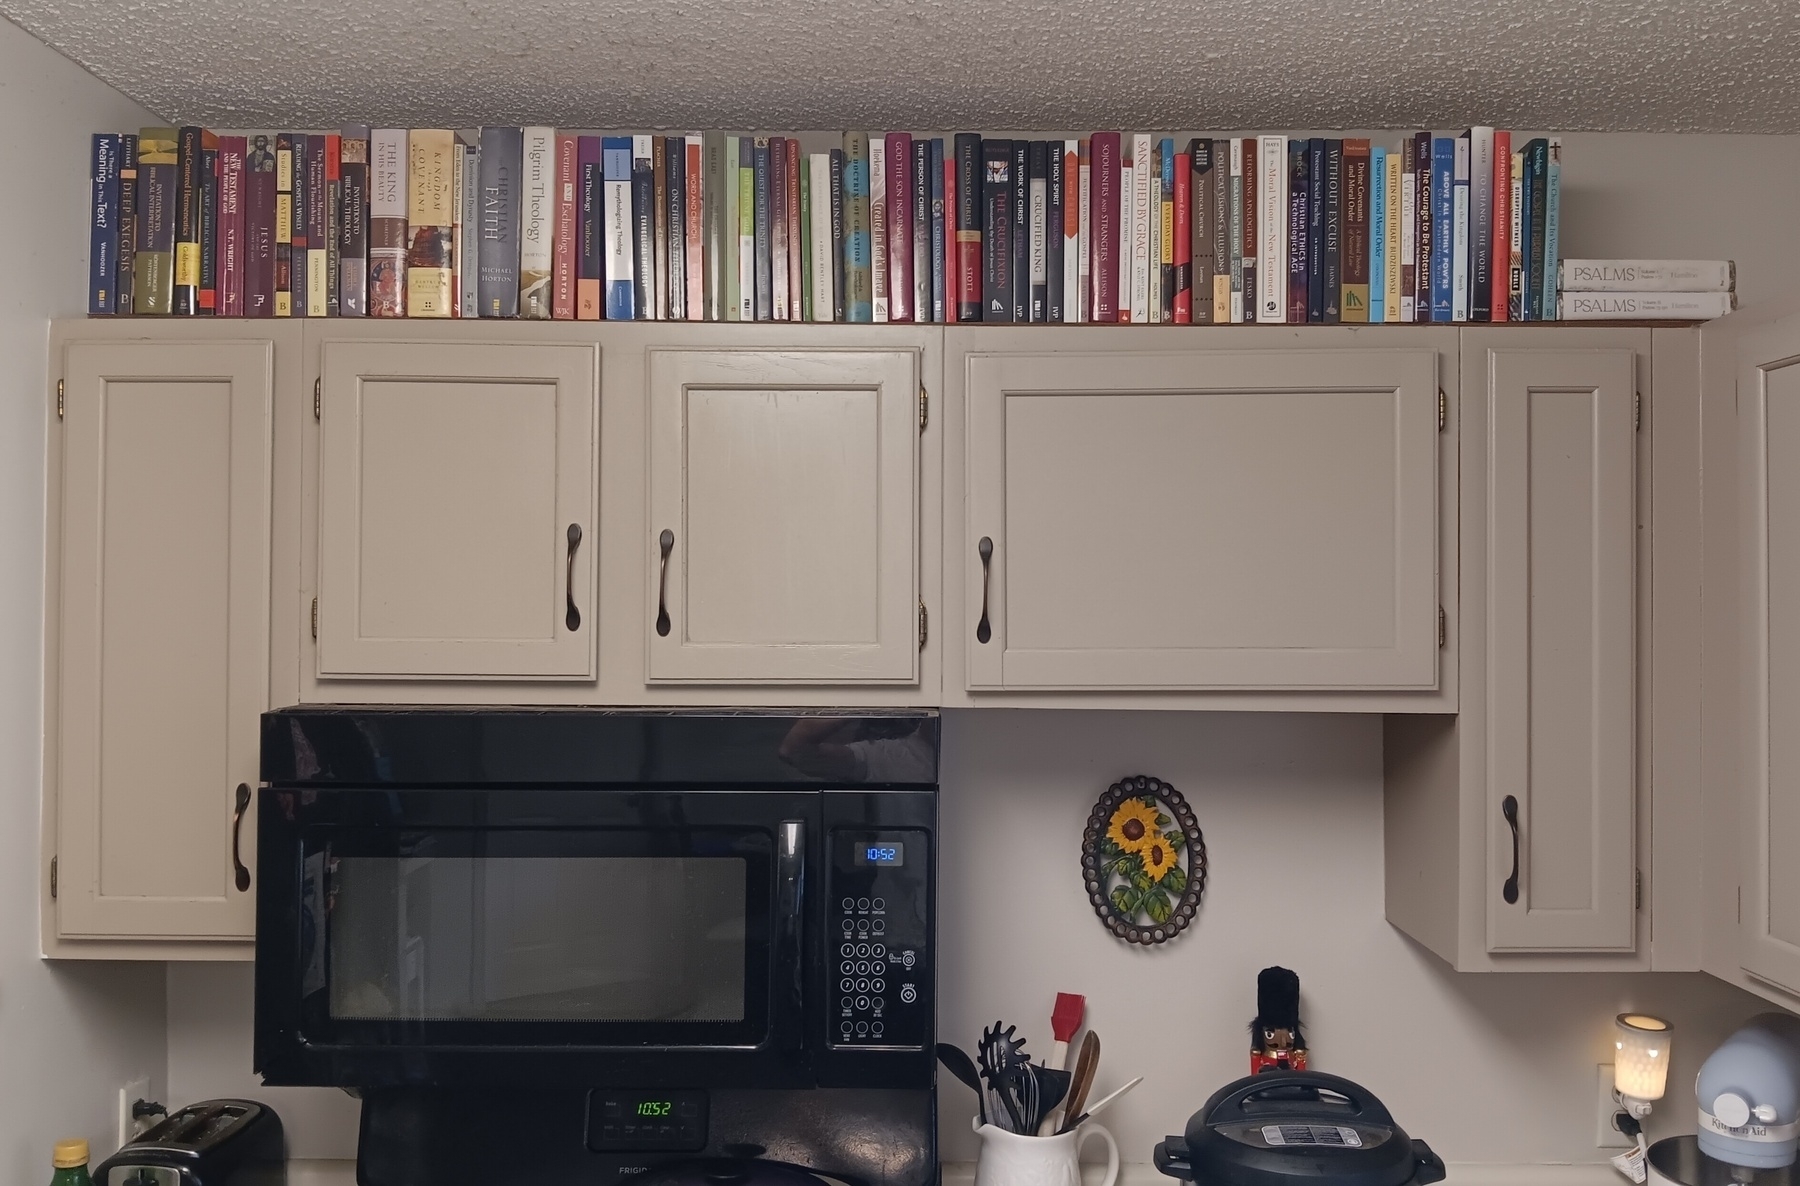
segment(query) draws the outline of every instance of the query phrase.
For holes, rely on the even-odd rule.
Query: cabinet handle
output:
[[[236,787],[232,834],[232,859],[236,889],[240,892],[246,892],[251,887],[251,877],[249,870],[242,862],[240,856],[240,834],[243,817],[251,800],[251,791],[247,784],[241,783]]]
[[[990,537],[984,536],[979,541],[978,550],[982,565],[983,588],[981,613],[976,630],[977,643],[987,644],[992,636],[988,610],[991,569],[991,559],[993,552],[993,543]]]
[[[573,567],[577,551],[583,535],[581,527],[572,522],[567,529],[566,594],[567,607],[565,620],[567,629],[572,632],[577,631],[581,624],[581,615],[573,599]]]
[[[1511,830],[1512,860],[1512,870],[1502,889],[1503,900],[1510,905],[1518,902],[1519,892],[1520,840],[1518,814],[1518,802],[1514,796],[1508,795],[1502,801],[1502,812]]]
[[[670,633],[671,623],[667,607],[667,582],[669,558],[674,544],[674,533],[665,527],[660,534],[659,541],[661,560],[659,587],[659,610],[656,622],[656,630],[659,636],[665,637]]]

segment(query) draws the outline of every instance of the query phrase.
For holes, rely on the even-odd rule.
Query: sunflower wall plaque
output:
[[[1140,775],[1119,780],[1100,797],[1090,816],[1083,836],[1082,859],[1084,882],[1095,910],[1108,930],[1124,941],[1149,946],[1175,938],[1194,920],[1205,888],[1207,866],[1204,840],[1193,811],[1179,791],[1156,778]]]

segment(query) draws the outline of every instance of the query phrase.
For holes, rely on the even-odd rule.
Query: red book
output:
[[[1259,207],[1257,190],[1258,170],[1256,162],[1258,141],[1256,136],[1244,136],[1242,146],[1242,175],[1241,188],[1243,203],[1241,254],[1243,262],[1243,299],[1242,322],[1255,322],[1259,271],[1264,262],[1258,258],[1260,240],[1258,233],[1257,214]]]
[[[685,141],[684,252],[685,313],[687,321],[705,320],[705,305],[703,271],[703,236],[704,202],[716,199],[714,195],[705,193],[702,153],[703,142],[700,134],[689,134]],[[789,152],[790,171],[796,162],[798,153]],[[799,267],[790,267],[790,275],[799,275]],[[790,242],[797,246],[798,241],[790,233]],[[789,285],[792,291],[798,292],[798,285]]]
[[[216,273],[218,292],[218,315],[230,317],[244,316],[245,211],[244,201],[246,136],[225,136],[220,138]]]
[[[800,191],[800,178],[803,156],[796,138],[790,142],[786,160],[786,213],[789,229],[787,238],[789,274],[793,279],[789,287],[789,320],[796,322],[802,321],[804,312],[804,291],[807,281],[803,268],[803,237],[810,229],[801,224]]]
[[[913,246],[913,211],[912,136],[907,133],[888,133],[885,138],[888,316],[889,322],[909,322],[914,320],[912,301],[914,291]]]
[[[1192,324],[1192,293],[1190,185],[1190,153],[1181,152],[1174,155],[1173,222],[1173,240],[1174,294],[1172,320],[1174,324]]]
[[[943,211],[945,246],[943,265],[945,272],[943,279],[944,305],[942,321],[953,324],[957,319],[957,306],[959,287],[957,269],[959,253],[956,246],[957,191],[954,140],[946,142],[943,167],[944,182],[943,187],[944,196]]]
[[[1494,134],[1493,162],[1492,239],[1492,284],[1491,321],[1506,322],[1509,317],[1511,245],[1510,238],[1511,210],[1511,134],[1509,130],[1496,130]]]
[[[552,288],[552,318],[559,320],[573,320],[575,315],[578,189],[579,183],[578,157],[579,139],[576,135],[558,133],[555,142],[556,156]]]
[[[1093,321],[1100,323],[1118,322],[1121,210],[1121,134],[1116,132],[1094,133],[1091,138],[1090,165],[1092,283],[1094,288]]]

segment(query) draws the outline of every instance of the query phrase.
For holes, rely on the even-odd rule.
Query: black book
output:
[[[665,137],[666,181],[667,270],[670,320],[686,320],[685,296],[686,290],[685,242],[686,172],[686,139],[681,136]]]
[[[1029,142],[1027,150],[1027,181],[1025,186],[1027,205],[1026,244],[1027,248],[1027,270],[1025,276],[1028,294],[1027,313],[1030,323],[1045,323],[1048,319],[1048,274],[1047,270],[1048,202],[1048,144],[1042,140]]]
[[[844,174],[845,155],[842,148],[833,148],[829,154],[830,192],[829,196],[832,245],[833,289],[833,301],[832,320],[838,322],[846,321],[846,268],[845,245]]]
[[[218,292],[216,258],[218,207],[218,150],[215,137],[213,147],[206,147],[203,136],[199,174],[200,191],[199,206],[199,299],[196,312],[202,315],[215,315],[217,311]]]
[[[605,282],[604,171],[602,161],[589,160],[579,164],[578,275],[578,318],[582,315],[580,292],[591,280],[599,307],[594,310],[593,318],[601,316],[605,306]]]
[[[982,164],[984,143],[976,133],[958,133],[954,140],[957,191],[954,218],[954,241],[951,247],[952,275],[958,277],[958,290],[949,296],[956,310],[956,319],[961,322],[978,322],[982,320],[981,282],[974,269],[982,265],[983,216],[984,200]]]
[[[632,174],[633,235],[635,260],[634,279],[634,319],[652,320],[657,263],[654,238],[655,230],[655,179],[653,167],[646,158],[636,158]]]
[[[1047,285],[1046,320],[1051,323],[1062,323],[1067,320],[1065,305],[1067,298],[1063,290],[1064,268],[1064,236],[1065,204],[1067,199],[1063,144],[1059,141],[1050,141],[1047,146],[1046,222],[1046,269]]]
[[[983,140],[982,144],[983,160],[983,242],[982,321],[987,322],[1013,322],[1013,282],[1012,215],[1013,203],[1012,142],[1007,140]]]
[[[1028,322],[1030,293],[1029,280],[1029,167],[1030,141],[1009,141],[1011,148],[1010,174],[1012,178],[1010,234],[1011,260],[1011,320],[1020,323]]]
[[[910,164],[912,181],[912,219],[913,299],[914,321],[930,322],[932,308],[930,235],[931,221],[930,198],[931,191],[929,138],[919,137],[912,141],[912,160]]]
[[[1535,138],[1526,143],[1522,151],[1522,200],[1530,220],[1522,229],[1523,250],[1527,280],[1523,296],[1526,309],[1525,320],[1535,321],[1555,318],[1558,310],[1544,308],[1542,297],[1542,279],[1546,265],[1546,200],[1548,161],[1548,139]]]
[[[1315,324],[1322,323],[1324,318],[1324,277],[1323,260],[1325,221],[1325,201],[1326,141],[1322,138],[1311,138],[1306,144],[1308,171],[1307,281],[1308,285],[1307,322]]]
[[[754,209],[755,289],[754,320],[771,321],[773,317],[772,236],[771,148],[768,137],[756,137],[753,149],[754,179]]]
[[[1321,263],[1322,279],[1323,323],[1338,324],[1341,320],[1342,255],[1343,163],[1342,140],[1330,139],[1325,142],[1325,172],[1324,187],[1325,217]]]
[[[1308,141],[1293,137],[1288,143],[1289,204],[1287,230],[1289,248],[1288,271],[1285,288],[1286,321],[1291,324],[1305,323],[1310,319],[1312,269],[1310,252],[1312,227],[1310,157]]]
[[[194,315],[199,312],[200,264],[200,235],[202,192],[202,129],[193,125],[179,128],[175,215],[173,313],[180,315]]]

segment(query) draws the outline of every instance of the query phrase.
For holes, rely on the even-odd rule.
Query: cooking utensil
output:
[[[1070,1070],[1069,1045],[1081,1025],[1085,1010],[1085,997],[1080,994],[1058,992],[1052,1012],[1053,1045],[1051,1054],[1045,1065],[1051,1069]],[[1046,1109],[1037,1131],[1039,1135],[1051,1135],[1057,1116],[1053,1105]]]
[[[1030,1068],[1036,1085],[1033,1112],[1033,1116],[1028,1117],[1029,1125],[1027,1132],[1045,1136],[1051,1135],[1052,1115],[1066,1098],[1072,1083],[1072,1075],[1069,1071],[1034,1065]]]
[[[1064,1122],[1060,1131],[1069,1131],[1078,1127],[1085,1121],[1096,1115],[1142,1082],[1144,1077],[1140,1076],[1125,1084],[1089,1107],[1073,1119]]]
[[[1039,1131],[1041,1135],[1051,1135],[1060,1129],[1062,1118],[1071,1115],[1079,1115],[1084,1108],[1095,1076],[1100,1049],[1100,1040],[1091,1029],[1083,1038],[1071,1077],[1071,1085],[1061,1107],[1047,1116]]]
[[[977,1097],[979,1113],[984,1124],[987,1120],[987,1112],[985,1094],[976,1066],[970,1056],[959,1047],[946,1043],[937,1043],[936,1054],[939,1061],[957,1080],[974,1091]]]
[[[1003,1113],[1011,1132],[1024,1132],[1023,1112],[1020,1104],[1023,1097],[1022,1068],[1029,1066],[1029,1059],[1024,1050],[1026,1039],[1016,1036],[1017,1026],[1007,1026],[1003,1031],[998,1021],[983,1032],[978,1048],[983,1076],[997,1098],[997,1105],[988,1112],[998,1120]]]

